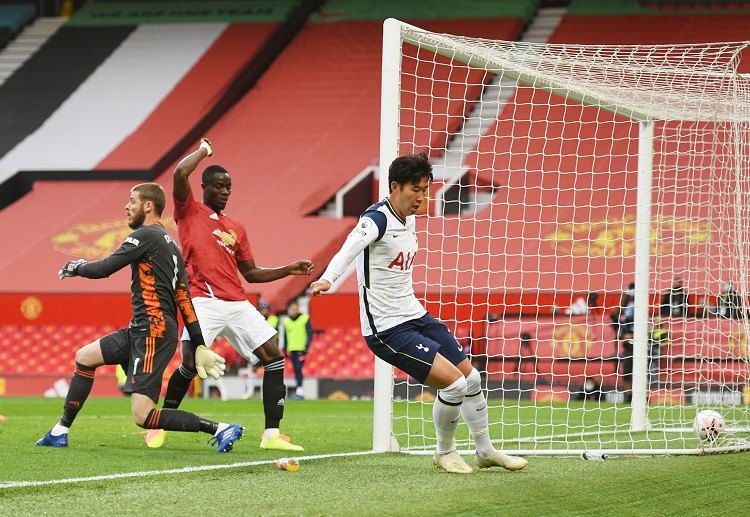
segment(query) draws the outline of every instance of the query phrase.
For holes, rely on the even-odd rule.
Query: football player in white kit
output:
[[[476,446],[476,463],[479,468],[502,467],[508,470],[520,470],[528,465],[526,459],[507,455],[495,449],[489,437],[487,403],[481,388],[481,378],[447,327],[428,313],[413,293],[412,268],[418,249],[415,227],[415,214],[427,197],[433,170],[425,153],[396,158],[389,167],[390,195],[366,210],[320,279],[311,284],[311,294],[320,295],[328,290],[356,258],[362,333],[369,348],[378,357],[407,373],[421,383],[439,390],[433,411],[437,440],[437,449],[433,458],[435,465],[449,472],[466,474],[475,472],[457,452],[454,440],[459,414],[464,417]]]

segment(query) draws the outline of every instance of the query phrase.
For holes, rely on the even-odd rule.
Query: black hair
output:
[[[425,176],[430,182],[433,179],[432,166],[426,153],[417,153],[419,154],[407,155],[396,158],[391,164],[389,168],[389,184],[395,182],[402,186],[408,184],[418,184]]]
[[[203,184],[208,184],[213,176],[217,174],[229,174],[227,170],[221,166],[217,165],[210,165],[203,171],[201,180]]]

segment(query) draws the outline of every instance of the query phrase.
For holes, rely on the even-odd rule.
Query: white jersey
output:
[[[415,230],[415,216],[408,216],[405,221],[397,215],[386,199],[373,205],[364,212],[339,253],[332,261],[322,278],[332,282],[344,271],[350,252],[357,251],[356,260],[360,309],[360,320],[363,337],[387,330],[405,322],[422,317],[427,312],[413,292],[412,268],[418,249],[418,243]]]

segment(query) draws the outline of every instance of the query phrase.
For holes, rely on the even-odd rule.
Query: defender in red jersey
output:
[[[286,393],[286,388],[283,381],[284,359],[277,345],[277,332],[248,301],[239,274],[249,283],[269,282],[291,275],[310,275],[314,268],[310,260],[300,260],[279,268],[261,268],[256,266],[244,226],[223,212],[231,194],[231,177],[227,170],[217,165],[208,166],[202,173],[201,184],[203,195],[202,203],[195,201],[188,178],[201,161],[212,154],[211,142],[203,138],[198,149],[182,159],[175,169],[173,177],[173,192],[175,203],[175,216],[196,312],[200,321],[204,341],[209,347],[217,336],[225,337],[242,356],[254,363],[260,362],[264,367],[263,396],[265,427],[260,448],[303,451],[301,446],[292,444],[280,433],[279,426],[283,415]],[[164,408],[177,408],[187,392],[191,381],[196,375],[189,336],[183,332],[182,343],[183,362],[170,378],[164,402]]]

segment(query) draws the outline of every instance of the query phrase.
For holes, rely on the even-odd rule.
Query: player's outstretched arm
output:
[[[181,160],[176,167],[173,174],[173,196],[180,201],[185,201],[188,197],[190,193],[190,189],[189,176],[204,158],[212,155],[212,144],[207,138],[203,138],[200,143],[199,148],[188,155]]]
[[[314,270],[314,266],[312,262],[308,260],[300,260],[282,267],[276,268],[261,268],[256,266],[254,260],[247,260],[237,262],[239,271],[245,280],[250,283],[262,283],[274,281],[292,275],[310,275]]]
[[[314,282],[310,286],[310,294],[317,296],[329,290],[334,282],[342,276],[348,268],[350,263],[369,245],[379,236],[378,229],[374,222],[369,218],[362,218],[356,227],[350,233],[341,248],[334,256],[320,279]]]
[[[289,271],[289,275],[311,275],[314,271],[314,266],[312,262],[308,260],[299,260],[286,266]]]
[[[73,276],[79,276],[91,279],[98,279],[108,277],[128,265],[135,262],[144,254],[147,247],[138,243],[144,243],[148,237],[143,235],[143,228],[138,228],[129,235],[117,249],[108,256],[101,260],[92,262],[88,262],[83,259],[66,263],[58,272],[58,276],[62,279]]]

